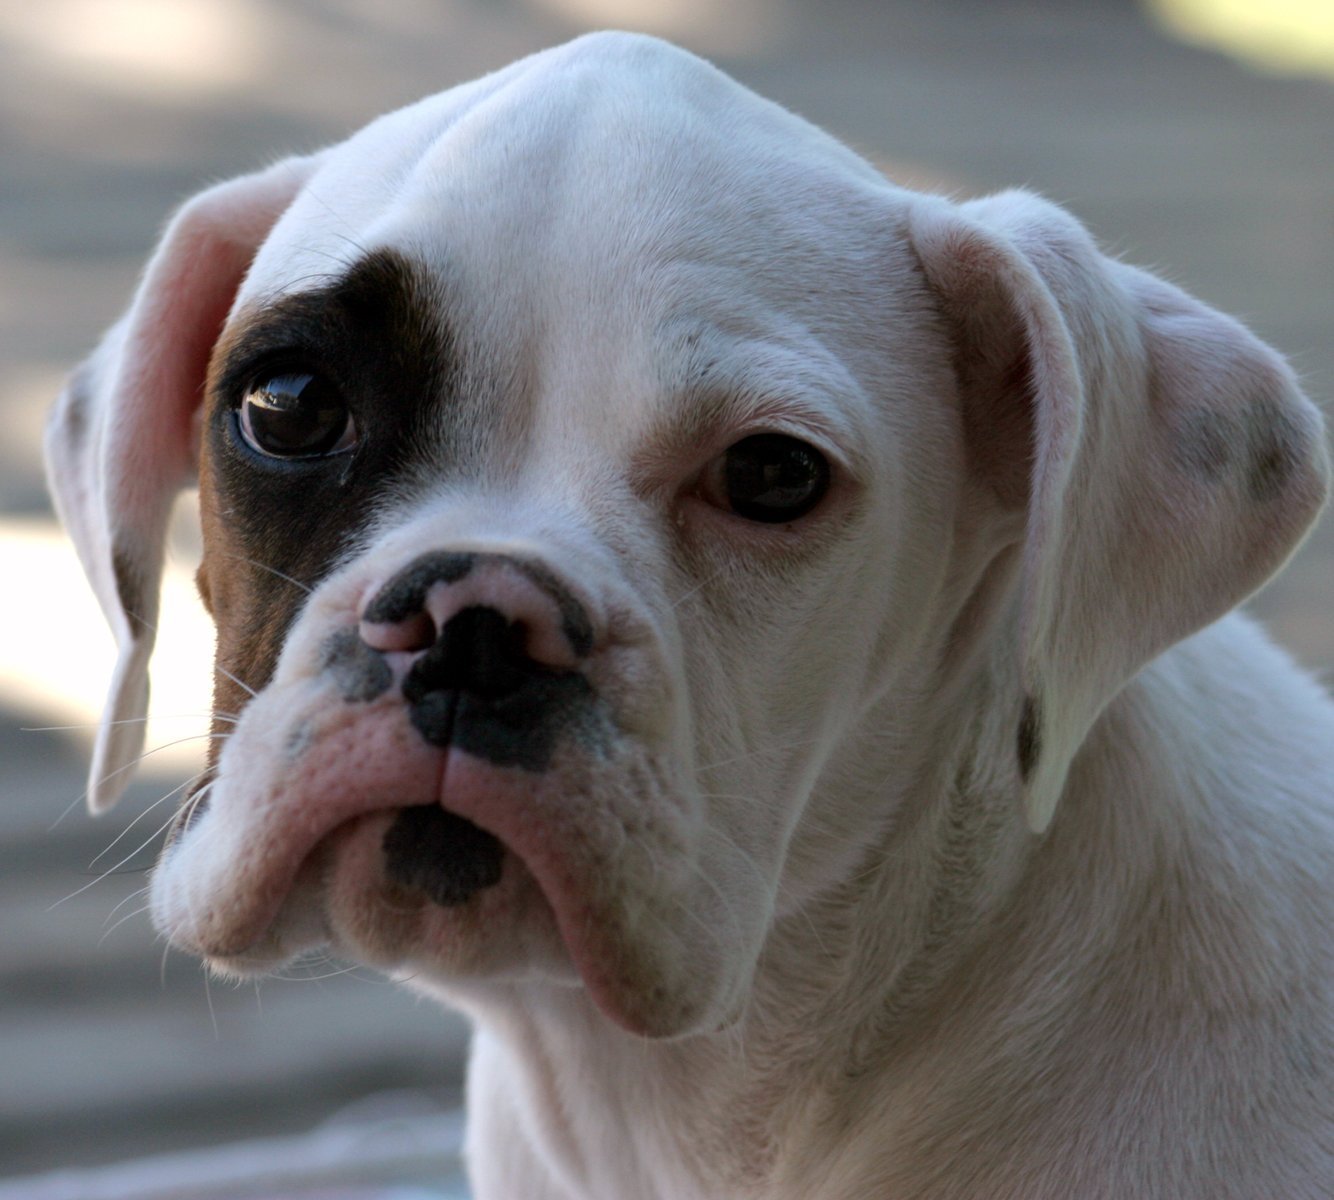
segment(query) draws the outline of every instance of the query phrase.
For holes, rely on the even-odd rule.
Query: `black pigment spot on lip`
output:
[[[303,719],[298,721],[289,731],[284,742],[284,752],[289,763],[293,762],[304,754],[310,747],[315,739],[311,721]]]
[[[387,691],[392,682],[392,671],[382,654],[362,641],[355,628],[345,628],[335,632],[324,643],[321,664],[322,668],[331,674],[344,700],[350,703],[372,701]]]
[[[466,903],[476,892],[499,882],[503,869],[503,848],[498,839],[467,820],[435,804],[402,808],[382,842],[386,874],[396,882],[421,889],[438,905],[449,907]]]

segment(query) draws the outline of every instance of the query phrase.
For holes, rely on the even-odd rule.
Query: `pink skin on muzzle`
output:
[[[224,755],[220,784],[224,789],[170,854],[169,885],[187,890],[189,918],[171,922],[169,936],[229,970],[249,971],[293,952],[282,944],[288,904],[298,877],[348,823],[411,805],[437,803],[497,837],[507,851],[501,883],[481,890],[459,908],[427,907],[421,929],[442,936],[463,925],[480,937],[504,937],[515,916],[514,894],[535,881],[567,953],[593,1000],[610,1018],[633,1032],[649,1032],[632,1011],[635,980],[618,976],[617,966],[627,963],[612,896],[605,894],[611,858],[627,834],[595,799],[597,769],[579,752],[559,754],[549,770],[540,773],[494,765],[453,747],[433,747],[411,726],[398,684],[414,653],[399,651],[386,656],[394,665],[395,685],[371,703],[347,704],[325,677],[263,693],[250,704]],[[379,846],[362,849],[355,871],[335,870],[340,890],[373,895],[385,882]],[[340,941],[337,915],[325,913],[326,931]],[[521,919],[542,921],[528,904]]]

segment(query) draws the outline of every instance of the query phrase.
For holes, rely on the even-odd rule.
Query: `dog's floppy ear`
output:
[[[169,223],[128,310],[71,379],[48,420],[45,442],[48,479],[59,511],[118,643],[118,660],[97,736],[87,800],[94,813],[108,809],[122,792],[143,745],[148,697],[148,663],[155,637],[167,520],[177,491],[189,482],[196,468],[196,420],[210,353],[242,280],[260,244],[313,170],[314,158],[286,160],[265,171],[217,185],[190,200]]]
[[[1284,562],[1315,518],[1325,496],[1328,468],[1321,420],[1280,358],[1240,325],[1149,274],[1106,259],[1074,218],[1036,196],[1013,192],[958,206],[926,199],[913,210],[910,236],[953,338],[969,470],[1004,505],[1024,508],[1014,766],[1030,827],[1039,833],[1050,823],[1072,758],[1101,711],[1126,682],[1152,657],[1240,603]]]

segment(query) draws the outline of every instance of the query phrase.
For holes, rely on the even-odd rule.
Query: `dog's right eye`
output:
[[[828,491],[831,475],[829,464],[823,454],[807,442],[783,434],[767,433],[747,437],[736,443],[705,469],[700,490],[703,497],[716,506],[751,521],[768,524],[793,522],[813,510]]]
[[[259,378],[249,387],[242,399],[238,411],[240,434],[254,450],[268,457],[287,458],[313,458],[341,452],[352,448],[357,442],[356,426],[345,402],[331,383],[312,373],[288,372]]]

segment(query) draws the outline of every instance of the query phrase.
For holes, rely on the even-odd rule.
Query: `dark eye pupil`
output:
[[[829,487],[830,470],[826,459],[811,446],[794,438],[777,434],[760,434],[746,438],[729,448],[725,457],[724,478],[728,501],[736,514],[751,520],[774,523],[794,520],[814,508]]]
[[[345,404],[332,386],[315,375],[307,373],[288,373],[260,379],[244,396],[240,411],[241,430],[247,441],[262,453],[280,457],[306,457],[324,454],[336,449],[349,431],[349,415]]]

